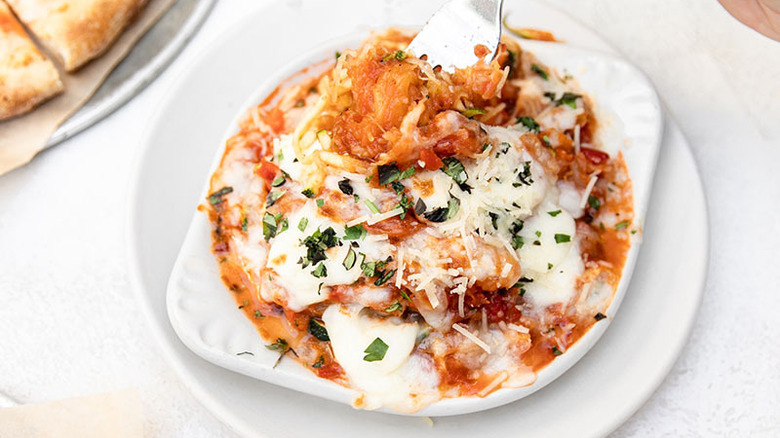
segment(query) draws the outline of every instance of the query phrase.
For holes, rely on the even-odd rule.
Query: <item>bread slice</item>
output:
[[[42,55],[5,3],[0,0],[0,121],[26,112],[53,96],[61,92],[64,88],[57,71],[53,64]]]
[[[68,72],[72,72],[106,51],[125,28],[149,0],[6,0],[19,18],[62,65]]]

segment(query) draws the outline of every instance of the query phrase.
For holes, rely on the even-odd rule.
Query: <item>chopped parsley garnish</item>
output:
[[[305,217],[304,217],[299,221],[298,228],[301,231],[305,231],[306,228],[308,224],[308,219]]]
[[[312,189],[310,188],[306,188],[301,192],[305,197],[309,198],[313,198],[315,195]]]
[[[376,277],[377,279],[374,284],[380,286],[389,280],[396,271],[396,270],[385,271],[384,267],[393,260],[391,256],[383,261],[369,262],[365,262],[366,256],[361,253],[363,259],[360,266],[363,273],[367,278]]]
[[[212,205],[216,205],[220,204],[224,201],[222,197],[232,192],[233,192],[233,188],[229,186],[226,186],[208,196],[209,203]]]
[[[292,352],[297,356],[294,350],[291,349],[287,341],[279,337],[276,342],[270,345],[265,346],[267,349],[280,352],[280,356],[272,367],[275,368],[287,352]]]
[[[441,170],[446,174],[452,178],[456,183],[460,185],[465,183],[468,178],[465,168],[461,162],[457,158],[451,157],[448,157],[441,159],[444,164]]]
[[[540,132],[540,126],[534,119],[530,117],[525,116],[517,118],[517,123],[521,124],[531,131],[536,133]]]
[[[523,247],[524,243],[524,240],[522,236],[516,235],[511,237],[511,244],[513,248],[513,249],[517,250]]]
[[[365,199],[364,202],[371,212],[376,213],[374,214],[379,214],[380,212],[379,208],[370,200],[369,199]]]
[[[397,300],[396,302],[386,308],[385,307],[385,312],[389,313],[393,313],[398,311],[402,309],[403,307]]]
[[[536,73],[546,81],[550,79],[547,72],[538,65],[536,64],[532,64],[531,66],[531,70]]]
[[[307,254],[305,259],[302,257],[298,262],[304,268],[322,261],[326,259],[325,250],[336,246],[340,244],[340,239],[336,237],[335,232],[332,227],[328,227],[325,231],[321,231],[318,229],[311,235],[305,238],[302,242],[307,249]]]
[[[403,193],[399,202],[394,208],[400,208],[404,211],[400,214],[400,219],[404,219],[408,210],[412,208],[411,198],[410,200],[405,193]]]
[[[616,224],[615,227],[616,230],[621,230],[626,228],[630,225],[630,221],[629,220],[625,220]]]
[[[559,356],[563,354],[563,352],[558,349],[557,346],[553,346],[552,351],[552,352],[555,356]]]
[[[577,109],[576,100],[582,97],[581,95],[569,92],[564,92],[561,97],[556,99],[556,94],[551,92],[547,92],[543,95],[547,97],[557,106],[566,105],[573,109]]]
[[[390,163],[390,164],[378,166],[377,170],[379,178],[378,181],[379,185],[385,185],[411,177],[415,174],[415,169],[412,165],[402,172],[395,163]]]
[[[311,365],[313,366],[312,367],[316,369],[320,369],[323,366],[324,362],[324,358],[323,356],[319,356],[319,357],[315,363]]]
[[[564,243],[572,241],[570,235],[566,234],[555,234],[554,236],[556,243]]]
[[[551,270],[552,269],[554,265],[553,264],[548,262],[548,270]]]
[[[373,174],[370,175],[365,178],[365,182],[369,184],[373,177]]]
[[[340,53],[342,52],[336,51],[335,54],[335,59],[338,60],[342,54]]]
[[[397,51],[391,53],[382,58],[381,62],[386,62],[394,59],[400,61],[404,60],[407,56],[405,52],[401,50],[397,50]]]
[[[530,161],[525,161],[523,164],[523,169],[519,172],[517,176],[519,183],[513,183],[513,187],[519,187],[521,184],[530,186],[534,181],[532,178],[531,167],[530,169],[531,163]]]
[[[284,191],[280,191],[274,190],[269,193],[266,198],[266,208],[268,208],[274,205],[277,201],[277,200],[281,198],[285,192]]]
[[[395,269],[384,272],[381,276],[378,276],[377,280],[373,283],[377,286],[380,286],[387,282],[395,273],[396,271]]]
[[[355,264],[357,256],[356,255],[355,251],[350,247],[346,256],[342,264],[346,270],[349,270],[353,268]]]
[[[324,199],[317,199],[316,202],[316,204],[318,208],[322,208],[323,207],[325,203]]]
[[[321,261],[312,272],[311,274],[315,277],[317,278],[321,278],[327,276],[327,271],[326,266]]]
[[[371,362],[376,361],[380,361],[384,358],[386,353],[388,349],[388,346],[381,338],[377,337],[364,351],[366,354],[363,359],[364,361]]]
[[[341,191],[346,195],[351,196],[354,194],[354,190],[351,184],[350,180],[346,179],[344,179],[338,182],[338,186]]]
[[[277,219],[278,227],[277,235],[287,230],[289,226],[289,223],[287,218],[285,217],[281,217],[281,213],[279,213],[274,217]]]
[[[498,214],[492,212],[488,212],[489,216],[491,219],[491,223],[494,230],[497,230],[498,228],[497,221],[499,217]]]
[[[351,227],[345,227],[345,235],[344,240],[360,240],[364,238],[367,234],[367,232],[361,223]]]
[[[248,229],[248,220],[247,216],[243,216],[241,222],[241,228],[243,232],[246,232]]]
[[[456,198],[452,197],[448,202],[448,207],[441,207],[434,210],[423,215],[427,220],[431,222],[438,223],[443,222],[455,216],[459,210],[460,205],[460,201]]]
[[[412,301],[406,292],[402,290],[400,290],[402,297],[411,303]]]
[[[599,210],[601,205],[601,204],[600,200],[596,197],[592,195],[589,195],[588,200],[588,204],[595,210]]]
[[[483,109],[474,107],[472,107],[460,112],[462,115],[470,119],[471,119],[477,115],[482,115],[486,113],[487,112]]]
[[[551,211],[547,212],[550,216],[555,217],[561,213],[563,211],[559,209],[560,210]]]
[[[595,320],[598,321],[599,321],[606,318],[606,317],[607,316],[600,312],[598,312],[594,317]]]
[[[263,231],[264,239],[267,241],[276,236],[278,227],[277,218],[272,213],[266,212],[263,218]]]
[[[551,146],[551,142],[549,137],[547,135],[543,135],[545,136],[542,136],[542,140],[545,145],[545,146],[549,147]]]
[[[284,175],[280,175],[272,181],[271,186],[274,187],[278,187],[282,185],[286,182],[285,176]]]
[[[517,250],[523,247],[524,243],[524,238],[518,234],[523,228],[524,224],[524,220],[517,220],[512,223],[509,229],[511,236],[511,244],[513,249]]]
[[[323,322],[314,318],[310,318],[309,321],[307,330],[309,334],[310,334],[317,339],[324,342],[330,341],[330,339],[326,328]]]
[[[425,203],[422,198],[418,198],[414,208],[414,211],[418,216],[423,214],[426,211],[427,207]]]

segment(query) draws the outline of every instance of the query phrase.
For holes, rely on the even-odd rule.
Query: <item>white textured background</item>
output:
[[[705,295],[690,341],[668,378],[644,407],[613,435],[617,437],[780,437],[780,350],[775,319],[780,315],[780,75],[780,44],[754,33],[730,17],[714,0],[549,0],[598,31],[650,77],[690,141],[703,178],[711,221],[711,259]],[[148,437],[194,437],[235,436],[194,400],[162,359],[130,290],[123,230],[130,168],[149,114],[189,59],[224,29],[267,2],[252,0],[220,0],[200,33],[166,73],[129,104],[93,128],[36,158],[32,164],[0,178],[0,391],[25,404],[132,387],[141,389]],[[414,4],[405,0],[393,4]]]

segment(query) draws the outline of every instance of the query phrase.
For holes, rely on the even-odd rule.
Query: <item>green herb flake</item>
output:
[[[486,113],[487,112],[483,109],[474,107],[472,107],[460,112],[462,115],[470,119],[478,115],[482,115]]]
[[[381,286],[385,283],[395,274],[396,270],[395,269],[384,272],[381,276],[380,275],[374,283],[377,286]]]
[[[372,174],[370,175],[365,178],[365,182],[369,184],[372,179],[374,175]]]
[[[511,243],[513,249],[518,250],[522,248],[524,244],[524,240],[522,236],[516,235],[517,236],[512,236]]]
[[[337,60],[341,57],[342,53],[338,51],[336,51],[335,54],[335,59]]]
[[[315,195],[312,189],[310,188],[305,188],[301,193],[306,197],[312,199]]]
[[[553,264],[548,262],[548,270],[551,270],[553,268]]]
[[[384,358],[386,353],[388,349],[388,346],[381,338],[377,337],[364,351],[366,354],[362,360],[369,362],[380,361]]]
[[[616,230],[621,230],[626,228],[630,225],[630,221],[629,220],[625,220],[616,224],[615,227]]]
[[[299,221],[298,228],[299,230],[303,232],[306,228],[308,224],[308,219],[305,217],[304,217]]]
[[[442,159],[443,165],[441,169],[444,173],[451,177],[458,185],[463,184],[468,180],[468,175],[463,164],[456,158],[452,157],[447,157]]]
[[[540,133],[540,126],[532,117],[525,116],[517,118],[517,123],[521,124],[532,132],[536,133]]]
[[[317,199],[316,202],[316,204],[318,208],[322,208],[324,206],[325,202],[325,200],[323,199]]]
[[[557,234],[557,232],[554,236],[556,243],[564,243],[572,241],[570,235],[566,234]]]
[[[323,322],[315,318],[310,318],[309,321],[307,330],[312,336],[321,341],[326,342],[330,341],[330,339],[326,328]]]
[[[600,200],[596,197],[592,195],[589,195],[588,200],[588,204],[595,210],[599,210],[601,205],[601,204]]]
[[[361,223],[351,227],[345,227],[345,235],[344,240],[362,240],[367,234],[366,230]]]
[[[381,62],[386,62],[392,60],[396,60],[400,61],[404,60],[407,56],[405,52],[401,50],[397,50],[397,51],[391,53],[382,58]]]
[[[278,187],[282,185],[286,182],[284,175],[280,175],[273,180],[271,184],[272,187]]]
[[[278,338],[274,343],[266,346],[267,349],[274,351],[285,352],[289,349],[289,345],[287,341],[281,338]]]
[[[355,251],[350,247],[346,256],[342,264],[346,270],[349,270],[353,268],[355,264],[357,256],[356,255]]]
[[[560,210],[552,211],[547,212],[550,216],[555,217],[559,215],[562,211],[562,210],[558,209]]]
[[[319,278],[321,278],[327,276],[327,269],[324,263],[320,262],[311,273],[314,277]]]
[[[354,190],[349,179],[344,178],[344,179],[338,182],[338,186],[341,192],[348,196],[352,196],[354,194]]]
[[[324,358],[323,356],[319,356],[319,357],[315,363],[313,365],[312,363],[312,368],[319,369],[324,365]]]
[[[244,217],[243,215],[241,223],[241,228],[243,232],[247,232],[248,228],[248,219],[245,215]]]
[[[531,66],[531,70],[536,73],[546,81],[550,80],[549,79],[548,73],[538,65],[536,64],[532,64]]]
[[[554,355],[555,356],[559,356],[563,354],[563,352],[556,347],[558,346],[553,346],[552,351],[552,352]]]
[[[266,242],[267,242],[272,238],[276,236],[278,227],[276,219],[274,215],[268,212],[266,212],[263,218],[263,235]]]
[[[274,190],[269,193],[266,198],[266,208],[268,208],[272,206],[283,196],[285,192],[283,191]]]
[[[397,300],[396,302],[386,308],[385,307],[385,312],[390,313],[394,313],[402,309],[403,307]]]
[[[411,303],[412,301],[409,296],[405,291],[401,290],[400,291],[402,297]]]
[[[229,186],[226,186],[208,196],[209,203],[214,206],[220,204],[224,201],[223,196],[233,192],[233,188]]]
[[[606,318],[606,317],[607,316],[600,312],[598,312],[594,317],[594,318],[597,322],[602,320]]]

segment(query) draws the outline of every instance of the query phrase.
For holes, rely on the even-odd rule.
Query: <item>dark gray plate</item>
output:
[[[163,71],[183,48],[200,26],[216,1],[214,0],[178,0],[171,8],[138,42],[128,55],[114,70],[87,103],[57,129],[45,147],[51,147],[77,134],[113,112],[137,94]]]

